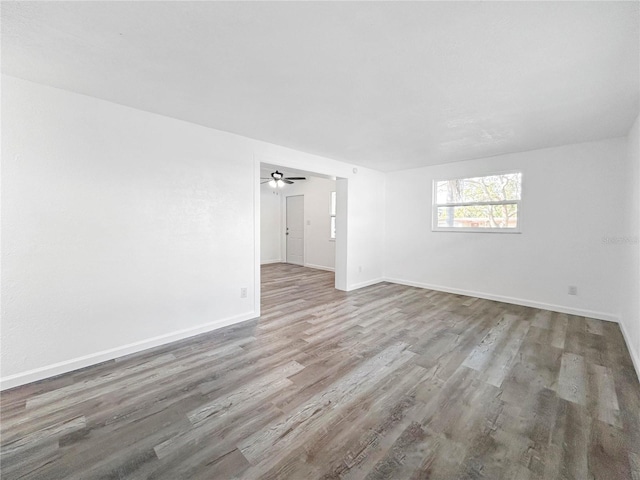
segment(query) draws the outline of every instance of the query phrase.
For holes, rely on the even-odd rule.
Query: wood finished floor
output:
[[[395,479],[640,479],[640,387],[617,324],[467,297],[384,283],[349,293],[333,290],[333,273],[279,264],[262,267],[262,318],[1,394],[1,471],[3,479]]]

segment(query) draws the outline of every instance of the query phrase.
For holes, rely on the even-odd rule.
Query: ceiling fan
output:
[[[276,187],[281,188],[286,184],[293,184],[295,180],[306,180],[306,177],[284,177],[284,174],[276,170],[276,171],[270,174],[270,179],[269,177],[260,179],[262,180],[261,184],[268,183],[271,187],[276,188]]]

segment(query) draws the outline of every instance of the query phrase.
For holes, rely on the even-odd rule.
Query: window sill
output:
[[[519,229],[502,229],[494,228],[496,229],[469,228],[432,228],[432,232],[443,232],[466,233],[484,233],[495,234],[493,233],[502,234],[520,234],[523,232]]]

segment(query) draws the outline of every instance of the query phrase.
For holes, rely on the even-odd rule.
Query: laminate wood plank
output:
[[[496,322],[494,315],[500,308],[494,305],[492,307],[481,311],[469,317],[467,326],[466,333],[458,333],[460,339],[456,341],[455,348],[452,348],[449,353],[443,356],[436,366],[437,370],[436,374],[442,381],[447,381],[454,373],[467,359],[472,352],[479,347],[479,343],[478,338],[482,339]],[[453,331],[457,333],[459,331],[454,328]]]
[[[415,387],[415,379],[421,377],[426,370],[407,363],[386,377],[382,377],[376,386],[377,396],[370,395],[366,389],[359,392],[355,400],[342,408],[340,414],[326,419],[322,427],[313,429],[306,438],[304,452],[298,457],[287,456],[281,459],[272,467],[263,465],[254,473],[261,478],[278,478],[282,471],[289,471],[294,468],[304,477],[307,469],[299,464],[302,459],[312,471],[322,470],[335,479],[364,460],[367,456],[375,451],[375,446],[398,422],[402,422],[410,409],[416,404],[410,393]],[[345,448],[353,443],[349,439],[362,436],[363,432],[367,432],[365,448],[358,442],[358,458],[349,455],[345,456]],[[340,428],[355,422],[361,427],[356,430]],[[245,475],[252,476],[250,469]]]
[[[505,377],[510,370],[526,334],[529,328],[529,323],[525,321],[518,321],[513,330],[501,346],[500,350],[494,352],[483,372],[482,378],[488,383],[496,387],[500,387]]]
[[[41,415],[55,414],[60,408],[60,401],[67,406],[75,404],[79,404],[98,397],[103,398],[107,395],[119,398],[129,395],[132,395],[134,391],[138,391],[142,395],[147,395],[156,388],[163,380],[172,378],[178,373],[184,374],[187,368],[194,367],[198,373],[201,371],[198,367],[207,362],[200,357],[196,357],[191,361],[195,364],[189,364],[187,367],[178,363],[173,363],[154,369],[149,372],[143,372],[137,373],[125,382],[120,382],[116,385],[112,385],[108,384],[90,388],[66,397],[62,396],[53,401],[39,407],[38,410]]]
[[[590,363],[607,366],[607,359],[605,341],[604,336],[589,333],[585,330],[570,336],[566,343],[564,350],[566,352],[573,353],[583,356],[588,363]]]
[[[481,299],[473,297],[467,297],[463,303],[462,304],[462,305],[467,307],[471,307],[477,302]]]
[[[279,423],[256,433],[239,445],[240,450],[251,463],[256,464],[275,452],[282,453],[283,446],[290,445],[303,435],[317,423],[319,418],[324,417],[330,418],[335,410],[335,405],[344,404],[350,401],[357,393],[359,389],[367,388],[374,384],[378,376],[399,367],[416,355],[406,350],[407,344],[397,344],[390,347],[372,359],[366,362],[330,387],[313,398],[301,409],[293,415],[289,416]]]
[[[503,315],[497,323],[487,334],[473,351],[469,355],[462,365],[475,370],[481,371],[489,361],[494,351],[501,346],[501,343],[507,340],[510,329],[516,323],[517,319],[511,315]]]
[[[333,289],[334,273],[285,264],[262,267],[262,317],[50,379],[0,393],[0,473],[3,479],[98,479],[157,480],[197,479],[218,480],[321,479],[525,479],[640,479],[640,386],[620,330],[615,323],[383,282],[348,293]]]
[[[551,435],[551,446],[556,448],[551,449],[551,454],[546,466],[544,478],[561,478],[580,479],[589,478],[588,458],[591,433],[591,420],[587,414],[586,408],[575,403],[560,398],[558,406],[554,428]]]
[[[44,443],[34,444],[29,448],[16,453],[12,455],[6,455],[2,457],[2,462],[0,466],[3,478],[47,478],[42,476],[42,470],[52,463],[58,460],[60,456],[58,442],[54,440]]]
[[[52,438],[58,438],[66,433],[84,428],[86,425],[86,420],[84,416],[69,419],[51,427],[34,432],[16,439],[7,443],[3,443],[0,453],[4,456],[12,455],[24,449],[29,448],[38,443],[45,443]]]
[[[437,433],[441,433],[447,428],[452,428],[452,423],[456,422],[460,419],[459,415],[464,407],[470,404],[471,400],[471,396],[475,395],[479,392],[472,392],[472,386],[478,386],[483,385],[478,379],[478,372],[463,366],[458,369],[426,403],[425,415],[420,421],[422,425],[428,425],[429,429]]]
[[[551,322],[553,313],[549,311],[541,310],[536,309],[532,321],[531,326],[536,327],[547,330],[550,330],[551,326]]]
[[[605,360],[602,364],[608,367],[613,368],[628,367],[634,371],[635,380],[638,381],[638,377],[635,372],[633,362],[621,331],[618,325],[612,322],[606,322],[603,326],[604,335],[606,339],[605,351],[604,354]]]
[[[325,390],[338,379],[345,376],[359,365],[379,352],[375,349],[363,355],[356,355],[346,358],[335,355],[324,357],[317,363],[312,363],[297,375],[290,378],[294,385],[288,389],[283,390],[278,399],[274,400],[274,404],[286,413],[290,413],[304,405],[321,392]],[[360,344],[355,342],[352,348],[355,350]],[[391,344],[394,340],[388,340],[384,345]]]
[[[471,376],[470,388],[457,388],[450,398],[444,402],[440,401],[438,410],[433,410],[420,422],[432,431],[444,434],[449,438],[464,444],[469,439],[469,432],[478,430],[492,424],[501,408],[503,403],[500,398],[500,389],[483,382],[476,376]],[[446,383],[437,395],[443,396],[447,387]]]
[[[218,464],[221,459],[236,451],[241,455],[236,446],[238,442],[247,437],[257,430],[279,418],[283,413],[268,403],[254,409],[252,415],[234,415],[230,417],[228,422],[219,422],[217,428],[203,430],[206,434],[202,437],[193,437],[192,441],[166,452],[155,464],[149,466],[137,475],[137,478],[162,479],[170,480],[174,479],[191,478],[195,476],[208,474],[214,478],[232,478],[236,474],[246,470],[251,466],[235,453],[237,471],[228,477],[218,477],[218,472],[212,469],[211,465]],[[202,430],[202,425],[197,428]]]
[[[564,399],[581,405],[586,407],[586,398],[587,380],[585,360],[582,356],[571,353],[564,353],[562,357],[557,390],[558,396]]]
[[[604,327],[605,321],[589,318],[585,318],[584,320],[586,323],[586,329],[587,333],[599,335],[604,335]]]
[[[502,386],[503,392],[502,397],[503,401],[516,404],[520,404],[530,396],[545,388],[553,390],[557,390],[558,378],[561,362],[562,350],[553,347],[550,343],[538,344],[533,336],[527,335],[521,345],[516,361]]]
[[[220,394],[233,390],[247,381],[247,369],[250,369],[253,375],[258,375],[294,358],[299,352],[298,348],[292,347],[291,339],[283,338],[270,344],[266,343],[252,347],[244,355],[230,359],[217,367],[214,374],[209,378],[203,378],[197,387],[200,392],[207,395]]]
[[[109,384],[113,382],[127,378],[131,379],[141,378],[135,374],[146,375],[148,371],[167,364],[176,359],[172,354],[159,356],[146,363],[118,370],[92,378],[87,381],[74,383],[52,390],[31,396],[25,402],[25,409],[39,408],[39,416],[43,416],[43,406],[62,400],[66,407],[73,402],[80,402],[92,397],[98,396],[102,393],[97,387]],[[25,415],[10,417],[6,416],[3,408],[2,435],[10,435],[10,429],[23,425],[31,419]],[[50,408],[55,412],[59,411],[59,405]],[[85,395],[87,391],[91,392],[90,396]],[[107,390],[113,387],[108,385]]]
[[[159,406],[143,415],[138,415],[134,418],[123,419],[111,423],[103,422],[88,422],[86,428],[73,434],[60,438],[57,459],[41,468],[42,478],[94,478],[109,477],[114,468],[118,470],[125,468],[129,471],[136,465],[141,468],[142,463],[156,461],[150,449],[153,444],[158,443],[186,428],[189,424],[183,413],[183,409],[192,407],[198,400],[199,394],[194,398],[189,397],[173,403],[165,408]]]
[[[634,388],[634,382],[638,382],[635,370],[631,367],[624,366],[611,370],[614,376],[615,387],[620,410],[619,416],[623,424],[623,432],[626,438],[626,445],[628,450],[640,456],[640,389]]]
[[[376,480],[402,478],[410,478],[414,472],[424,464],[430,464],[439,452],[440,445],[433,437],[428,434],[419,422],[411,422],[394,443],[393,447],[389,452],[368,474],[365,478],[367,480]]]
[[[154,450],[158,458],[162,459],[175,452],[187,446],[197,444],[200,439],[209,436],[215,432],[223,430],[227,422],[231,420],[249,416],[263,404],[271,404],[270,399],[274,394],[292,384],[289,379],[281,378],[271,384],[261,385],[260,391],[256,392],[256,396],[249,399],[233,408],[229,398],[237,398],[234,394],[217,402],[206,404],[204,408],[187,413],[191,425],[175,435],[154,446]],[[244,396],[244,392],[239,392],[239,396]]]
[[[213,415],[224,412],[237,405],[241,405],[245,403],[267,395],[272,391],[280,389],[280,383],[287,385],[292,383],[287,377],[293,375],[303,369],[303,366],[294,361],[291,361],[284,365],[263,376],[244,384],[239,388],[232,392],[209,403],[204,404],[186,415],[194,426]]]
[[[441,363],[443,357],[450,353],[452,347],[456,347],[460,341],[460,336],[449,332],[444,328],[432,336],[428,336],[410,347],[411,351],[421,355],[416,359],[416,363],[426,368],[430,368]]]
[[[526,453],[526,458],[521,463],[527,467],[531,472],[533,478],[544,478],[544,472],[545,464],[549,451],[548,441],[553,431],[556,418],[556,413],[558,409],[559,399],[551,389],[543,388],[534,395],[535,400],[531,407],[531,401],[521,403],[519,422],[510,423],[504,423],[506,429],[519,428],[518,424],[524,420],[522,424],[525,428],[522,432],[522,436],[528,438],[530,445]],[[529,414],[530,410],[533,415]]]
[[[552,345],[556,348],[564,349],[565,342],[567,333],[568,323],[568,317],[566,314],[556,313],[552,313],[551,318],[551,331],[553,332],[552,339]]]
[[[372,479],[417,478],[463,478],[458,474],[464,466],[463,461],[472,445],[469,441],[469,433],[475,429],[487,424],[486,419],[495,417],[495,412],[500,410],[500,402],[497,389],[478,380],[478,373],[465,367],[461,367],[423,410],[425,414],[421,422],[414,422],[409,425],[390,449],[385,457],[381,459],[367,477]],[[479,415],[470,413],[470,405],[474,405],[473,410],[477,413],[478,408],[483,412]],[[456,452],[456,457],[449,459],[449,452]],[[479,388],[468,388],[472,386]]]
[[[378,385],[375,396],[363,394],[348,412],[343,417],[336,420],[313,439],[309,444],[313,453],[308,460],[317,466],[329,471],[333,477],[343,476],[348,472],[359,467],[370,457],[379,454],[381,445],[385,445],[385,437],[397,438],[399,426],[407,423],[412,419],[418,417],[423,406],[415,397],[416,384],[430,374],[421,367],[409,363],[388,377]],[[342,424],[359,424],[359,429],[339,429]]]
[[[231,478],[236,471],[241,471],[247,468],[248,464],[240,455],[235,446],[238,439],[246,437],[253,430],[271,421],[282,413],[268,405],[264,405],[256,409],[253,415],[242,424],[238,422],[227,426],[223,430],[213,432],[197,445],[197,449],[191,446],[173,451],[166,457],[144,465],[124,478],[133,480],[144,479],[155,479],[200,478],[208,474],[210,478],[217,478],[219,468],[230,473],[227,478]]]
[[[589,472],[593,478],[631,478],[631,469],[628,452],[625,446],[625,440],[621,431],[609,424],[594,419],[591,424],[591,436],[589,444],[588,460]]]
[[[628,452],[629,459],[629,463],[631,471],[631,476],[632,480],[640,480],[640,455],[633,452]]]
[[[615,389],[613,375],[609,368],[599,365],[589,363],[588,368],[589,389],[587,402],[592,418],[597,419],[603,422],[621,429],[622,423],[619,417],[619,406]]]

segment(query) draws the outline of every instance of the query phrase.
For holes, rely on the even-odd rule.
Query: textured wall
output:
[[[621,138],[578,144],[392,173],[387,175],[386,230],[386,276],[400,281],[464,292],[471,295],[485,296],[609,319],[617,319],[620,312],[620,273],[622,259],[619,247],[603,241],[625,230],[625,206],[623,202],[624,168],[626,139]],[[523,173],[522,234],[438,232],[431,231],[432,180],[484,175],[520,169]],[[568,295],[568,285],[578,286],[578,296]]]
[[[274,190],[266,184],[260,186],[260,196],[261,200],[260,209],[261,235],[260,239],[261,257],[260,259],[261,263],[270,263],[283,261],[281,253],[281,198],[279,192]]]
[[[253,153],[249,142],[227,134],[86,97],[5,77],[2,94],[3,121],[2,284],[2,377],[102,352],[172,333],[238,317],[250,317],[254,308],[254,253]],[[240,299],[240,286],[250,287],[248,298]]]
[[[620,242],[615,246],[624,256],[623,267],[621,271],[621,320],[629,347],[634,360],[637,372],[640,378],[640,117],[638,117],[630,130],[627,140],[627,161],[625,170],[626,176],[624,210],[626,214],[623,229],[621,229]]]

